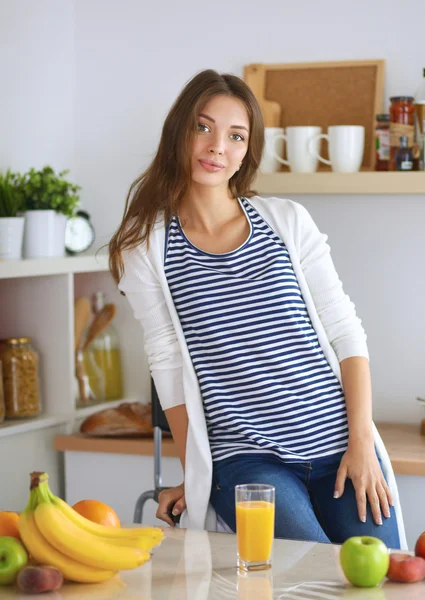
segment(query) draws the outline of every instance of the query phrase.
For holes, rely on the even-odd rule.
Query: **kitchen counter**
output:
[[[284,540],[275,540],[273,549],[272,568],[267,571],[245,574],[238,572],[236,568],[236,535],[164,528],[166,536],[160,547],[155,549],[151,560],[143,566],[133,571],[124,571],[108,582],[100,584],[65,584],[62,589],[52,594],[36,595],[32,598],[51,598],[55,600],[151,600],[277,600],[301,598],[399,600],[407,597],[412,600],[425,598],[425,581],[413,584],[401,584],[388,581],[373,589],[355,588],[346,581],[339,565],[340,546]],[[27,600],[30,596],[18,593],[17,588],[6,587],[1,590],[1,600]]]
[[[412,424],[384,423],[376,423],[388,451],[396,475],[408,475],[425,476],[425,436],[420,435],[420,427]],[[55,446],[56,450],[67,452],[89,452],[136,455],[141,456],[153,456],[154,446],[152,439],[97,438],[89,437],[79,434],[72,435],[60,435],[55,438]],[[179,457],[172,438],[163,438],[162,453],[163,457]]]

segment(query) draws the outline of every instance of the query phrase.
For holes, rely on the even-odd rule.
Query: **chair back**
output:
[[[154,383],[153,379],[151,379],[151,392],[152,414],[152,427],[158,427],[164,432],[171,432],[164,412],[161,407],[160,403]]]

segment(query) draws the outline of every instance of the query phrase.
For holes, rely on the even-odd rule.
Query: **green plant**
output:
[[[54,210],[69,217],[73,216],[80,199],[77,192],[82,188],[66,180],[64,177],[69,171],[65,170],[56,174],[51,166],[46,166],[41,170],[37,171],[33,168],[20,177],[20,187],[24,200],[24,210]]]
[[[4,174],[0,173],[0,218],[7,217],[16,217],[18,212],[23,208],[23,198],[19,182],[20,178],[19,174],[12,173],[10,169]]]

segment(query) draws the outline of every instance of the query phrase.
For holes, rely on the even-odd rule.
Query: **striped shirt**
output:
[[[347,449],[348,427],[344,395],[340,384],[325,358],[312,325],[285,245],[247,200],[242,198],[240,202],[250,225],[249,238],[233,252],[214,254],[198,249],[187,239],[177,216],[171,219],[166,232],[165,273],[201,390],[213,462],[239,454],[274,455],[286,462],[299,462],[341,452]]]

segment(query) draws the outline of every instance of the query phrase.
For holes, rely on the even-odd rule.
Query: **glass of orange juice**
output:
[[[275,486],[263,484],[244,484],[235,486],[236,520],[236,526],[238,553],[238,568],[246,571],[267,569],[271,567],[271,557],[274,534],[275,508]]]

